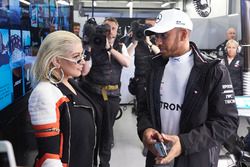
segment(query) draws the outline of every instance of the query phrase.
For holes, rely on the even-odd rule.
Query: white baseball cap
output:
[[[156,23],[153,27],[149,28],[144,31],[145,35],[151,35],[157,33],[164,33],[169,31],[175,28],[180,27],[178,28],[183,28],[191,30],[193,29],[193,24],[190,18],[187,14],[180,10],[176,9],[167,9],[169,10],[164,10],[160,12],[156,19]]]

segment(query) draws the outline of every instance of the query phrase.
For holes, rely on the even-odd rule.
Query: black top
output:
[[[231,62],[230,64],[228,63],[227,56],[226,56],[223,58],[226,66],[229,71],[232,82],[234,89],[235,94],[236,96],[240,96],[243,95],[243,73],[244,59],[238,54]]]
[[[75,94],[70,90],[63,84],[60,85],[60,90],[70,99],[69,106],[71,125],[71,135],[70,144],[71,142],[70,151],[70,167],[91,167],[93,164],[93,158],[95,143],[95,126],[93,114],[93,107],[89,100],[80,93],[79,93],[76,88],[77,94]]]

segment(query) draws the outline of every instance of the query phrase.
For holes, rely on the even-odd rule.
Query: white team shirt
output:
[[[181,106],[183,102],[186,87],[189,76],[194,63],[193,60],[193,55],[191,51],[192,50],[189,51],[183,55],[178,57],[170,57],[168,62],[165,68],[161,83],[160,90],[160,95],[161,105],[160,109],[161,123],[161,129],[162,133],[168,134],[171,135],[175,135],[179,134],[179,124],[181,112]],[[174,162],[169,165],[163,166],[166,167],[172,167],[174,164]]]

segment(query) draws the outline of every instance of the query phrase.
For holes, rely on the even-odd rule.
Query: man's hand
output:
[[[181,148],[181,144],[178,136],[174,135],[170,135],[162,134],[162,138],[164,141],[164,143],[170,143],[171,147],[172,146],[169,151],[166,157],[156,157],[156,164],[169,164],[172,160],[180,155],[182,151]]]
[[[138,45],[138,41],[137,40],[133,40],[132,42],[135,47]]]
[[[108,38],[106,38],[106,43],[105,48],[106,50],[110,48],[111,46],[110,42]]]
[[[146,36],[145,41],[148,46],[151,46],[152,44],[151,40],[150,42],[150,37],[148,36]]]
[[[151,128],[149,128],[145,130],[143,134],[143,142],[146,147],[155,155],[157,156],[158,154],[154,147],[154,144],[158,141],[164,142],[163,141],[161,134],[156,130]]]

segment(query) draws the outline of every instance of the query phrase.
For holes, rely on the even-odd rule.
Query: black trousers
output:
[[[99,154],[100,163],[99,167],[110,167],[109,160],[110,162],[111,154],[111,146],[113,138],[113,128],[115,120],[115,118],[119,110],[120,106],[120,97],[111,97],[109,96],[107,101],[104,101],[102,95],[96,94],[91,93],[91,97],[99,104],[99,109],[97,112],[97,144],[95,152],[95,165],[97,166],[98,162],[97,161],[97,157]]]

